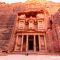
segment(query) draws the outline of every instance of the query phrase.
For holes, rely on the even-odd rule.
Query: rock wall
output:
[[[0,17],[0,49],[2,49],[2,51],[8,51],[9,50],[8,47],[10,46],[8,46],[10,42],[9,42],[11,39],[12,32],[14,24],[15,18],[16,20],[16,15],[14,13],[9,15],[3,14],[1,14]]]
[[[57,53],[60,52],[60,10],[59,10],[49,18],[48,24],[48,28],[46,33],[47,35],[47,44],[48,46],[47,47],[49,52],[53,52]]]

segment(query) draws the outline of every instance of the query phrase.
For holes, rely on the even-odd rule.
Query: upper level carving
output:
[[[32,12],[34,11],[28,12],[18,13],[17,18],[17,22],[16,27],[17,25],[17,30],[25,31],[26,30],[32,30],[39,31],[46,30],[46,27],[47,21],[45,12],[42,10],[38,12]]]

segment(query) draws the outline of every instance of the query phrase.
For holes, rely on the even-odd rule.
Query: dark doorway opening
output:
[[[36,35],[35,39],[36,37],[36,51],[39,51],[39,42],[38,35]]]
[[[33,50],[33,48],[34,36],[33,35],[29,35],[28,40],[28,48],[29,50]]]
[[[23,37],[23,51],[26,51],[26,40],[27,36],[25,34]]]

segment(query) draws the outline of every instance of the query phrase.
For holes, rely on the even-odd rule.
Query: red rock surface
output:
[[[19,12],[23,12],[36,11],[40,11],[42,9],[49,15],[46,17],[49,17],[48,24],[48,28],[46,32],[47,42],[47,47],[48,53],[52,52],[53,53],[58,53],[59,52],[60,54],[60,8],[59,10],[60,6],[60,3],[49,2],[46,2],[42,3],[14,3],[12,4],[0,3],[0,50],[1,48],[0,52],[1,51],[5,52],[3,51],[9,52],[13,50],[14,48],[14,42],[16,41],[12,40],[15,38],[10,36],[13,36],[13,33],[12,32],[14,31],[14,27],[15,25],[14,24],[17,17],[17,13]],[[52,25],[51,23],[52,21]]]

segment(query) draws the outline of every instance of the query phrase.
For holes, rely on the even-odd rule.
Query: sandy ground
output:
[[[60,56],[54,56],[42,55],[27,55],[29,56],[23,55],[10,55],[6,56],[0,56],[0,60],[60,60]]]

